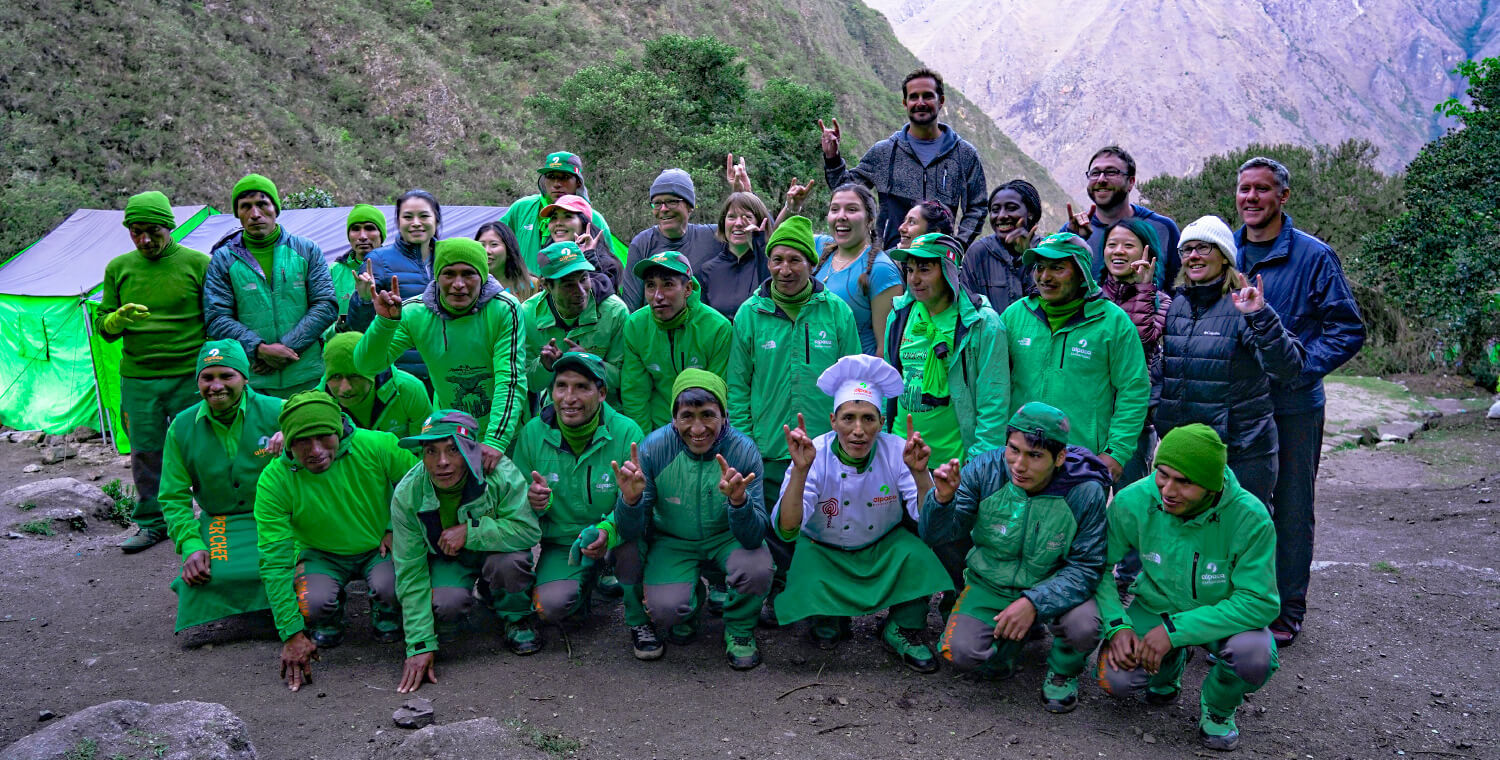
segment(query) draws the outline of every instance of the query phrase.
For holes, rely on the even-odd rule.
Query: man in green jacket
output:
[[[526,424],[511,455],[516,466],[531,479],[528,496],[532,508],[541,516],[542,536],[532,600],[542,620],[560,622],[584,609],[588,593],[607,554],[629,555],[624,561],[635,566],[628,576],[638,581],[624,588],[625,624],[630,630],[634,655],[642,660],[659,658],[663,650],[643,604],[639,580],[639,554],[634,543],[621,547],[611,516],[618,505],[618,489],[612,474],[611,462],[628,460],[631,446],[644,436],[633,420],[614,410],[605,400],[608,370],[603,360],[594,354],[570,351],[554,361],[554,379],[549,383],[550,404]]]
[[[125,340],[120,362],[122,419],[130,441],[132,474],[138,497],[132,516],[139,530],[119,546],[126,553],[140,552],[168,537],[158,496],[167,426],[177,414],[194,403],[196,397],[195,358],[205,336],[202,290],[210,259],[200,252],[182,247],[171,237],[176,224],[168,198],[158,191],[148,191],[129,198],[123,218],[136,250],[117,256],[106,267],[94,328],[106,341]]]
[[[328,340],[324,348],[325,376],[322,389],[335,399],[357,427],[388,432],[401,437],[416,434],[433,410],[432,400],[422,380],[394,366],[376,374],[360,373],[354,362],[354,351],[364,334],[357,332],[344,332]]]
[[[636,421],[644,431],[653,431],[672,420],[673,384],[678,374],[689,368],[703,369],[722,378],[727,375],[732,333],[731,322],[715,310],[702,303],[689,259],[680,252],[666,251],[642,260],[635,265],[632,273],[644,283],[646,305],[632,313],[624,324],[624,359],[620,392],[622,411]]]
[[[351,208],[346,220],[346,234],[351,249],[329,265],[330,275],[337,299],[339,319],[334,326],[342,329],[350,298],[356,291],[359,274],[365,266],[365,258],[368,253],[384,244],[386,233],[386,219],[384,213],[372,205],[359,204]]]
[[[248,388],[249,364],[240,344],[229,339],[204,343],[198,354],[197,386],[203,400],[178,414],[167,431],[160,495],[167,530],[182,561],[182,572],[170,584],[179,598],[175,632],[237,614],[270,609],[259,572],[254,512],[257,481],[262,470],[282,450],[278,421],[283,401]],[[193,503],[197,502],[203,516],[194,516]]]
[[[672,390],[672,422],[650,433],[638,447],[632,443],[630,459],[624,464],[612,463],[620,499],[614,518],[621,544],[645,539],[643,577],[646,607],[659,630],[667,629],[669,643],[686,644],[697,636],[699,615],[706,602],[699,593],[700,572],[706,568],[723,575],[730,590],[722,612],[727,657],[733,669],[748,670],[762,662],[753,631],[773,574],[773,559],[764,542],[769,522],[761,488],[761,457],[751,439],[725,422],[727,387],[720,376],[692,367],[678,374]],[[623,585],[633,582],[629,567],[622,562],[616,564]]]
[[[1010,339],[1010,403],[1014,409],[1033,401],[1041,401],[1064,411],[1071,422],[1070,442],[1096,453],[1117,480],[1133,455],[1145,421],[1150,392],[1145,356],[1138,334],[1125,311],[1104,297],[1091,272],[1092,253],[1081,237],[1067,233],[1051,234],[1023,255],[1023,265],[1032,269],[1038,294],[1012,303],[1001,316]]]
[[[398,692],[416,691],[424,681],[436,683],[433,661],[441,642],[438,632],[458,626],[472,607],[475,582],[482,579],[480,590],[504,622],[507,645],[516,655],[539,652],[541,643],[528,619],[530,612],[527,591],[532,584],[531,549],[542,536],[537,517],[528,504],[526,480],[508,460],[503,460],[487,475],[483,473],[479,425],[471,415],[452,409],[435,411],[418,434],[401,439],[400,446],[421,452],[421,462],[399,482],[391,508],[396,584],[406,630],[406,660]]]
[[[390,560],[391,499],[394,487],[418,461],[399,446],[399,439],[389,433],[355,428],[332,398],[320,390],[301,392],[286,401],[279,418],[287,452],[266,466],[257,483],[255,510],[261,576],[283,644],[281,655],[281,675],[294,692],[306,682],[318,649],[335,647],[342,641],[344,588],[349,581],[362,577],[370,587],[372,624],[380,641],[399,640],[394,572]]]
[[[1227,448],[1210,426],[1195,424],[1172,429],[1160,442],[1155,457],[1155,473],[1120,490],[1108,511],[1108,566],[1135,548],[1142,558],[1142,572],[1130,588],[1134,600],[1125,608],[1114,580],[1105,573],[1094,595],[1104,643],[1098,656],[1099,682],[1114,696],[1143,698],[1150,705],[1167,705],[1177,701],[1189,647],[1201,646],[1214,655],[1201,687],[1199,737],[1204,746],[1217,750],[1234,750],[1240,738],[1233,716],[1246,695],[1262,687],[1279,667],[1277,649],[1269,625],[1279,615],[1280,605],[1275,574],[1275,530],[1265,506],[1238,483],[1227,465]],[[1082,668],[1089,652],[1075,652],[1076,667]]]
[[[562,151],[549,154],[537,172],[539,193],[521,198],[511,203],[499,220],[515,232],[520,252],[532,272],[538,270],[538,252],[551,241],[550,219],[541,215],[542,210],[565,195],[576,195],[588,199],[580,156]],[[592,223],[606,239],[606,250],[612,248],[615,242],[605,219],[595,210],[592,215]]]
[[[596,274],[596,269],[574,242],[562,242],[550,244],[536,255],[543,289],[522,304],[528,386],[544,397],[553,378],[554,362],[566,351],[582,351],[602,357],[608,376],[606,380],[611,404],[619,405],[620,374],[624,353],[623,328],[629,313],[623,301],[611,292],[606,278]]]
[[[1041,692],[1045,710],[1060,713],[1072,711],[1077,705],[1077,680],[1088,654],[1098,643],[1099,619],[1090,599],[1104,570],[1107,490],[1112,479],[1102,461],[1083,448],[1065,445],[1070,436],[1070,422],[1064,412],[1036,401],[1024,406],[1009,419],[1005,449],[989,451],[962,467],[953,459],[939,467],[919,522],[921,536],[932,545],[950,542],[961,536],[973,537],[964,575],[965,586],[947,621],[940,654],[960,670],[973,670],[991,678],[1009,678],[1034,623],[1050,623],[1054,639]]]
[[[286,233],[277,222],[281,205],[275,184],[259,174],[249,174],[235,184],[230,203],[243,228],[216,242],[204,281],[203,306],[209,339],[238,339],[252,363],[251,385],[260,392],[285,398],[299,391],[316,388],[323,376],[322,336],[338,317],[338,303],[327,264],[316,242]]]

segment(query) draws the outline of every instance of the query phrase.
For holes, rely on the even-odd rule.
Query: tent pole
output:
[[[100,431],[106,446],[113,448],[114,444],[112,433],[106,411],[103,405],[97,374],[97,365],[92,353],[94,333],[87,309],[87,295],[82,295],[79,301],[79,307],[82,311],[84,326],[90,353],[90,367],[94,380],[95,399]]]

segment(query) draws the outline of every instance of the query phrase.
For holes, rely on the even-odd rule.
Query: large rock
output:
[[[45,729],[24,738],[0,752],[0,760],[61,760],[80,757],[147,757],[165,760],[254,760],[257,756],[242,720],[221,704],[191,701],[154,705],[142,702],[121,700],[99,704],[47,725]]]
[[[64,514],[75,514],[92,519],[104,520],[109,518],[116,502],[96,486],[83,483],[73,478],[55,478],[21,485],[0,494],[0,506],[19,509],[24,505],[32,505],[25,513],[35,512],[34,519],[43,515]]]
[[[547,754],[526,744],[517,730],[488,717],[444,725],[426,727],[411,734],[402,744],[387,751],[381,760],[435,760],[439,758],[462,758],[466,760],[550,760]],[[0,760],[9,760],[1,755]]]

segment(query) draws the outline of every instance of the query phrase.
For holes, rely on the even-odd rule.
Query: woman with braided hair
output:
[[[991,193],[989,201],[989,218],[994,234],[977,240],[968,249],[961,263],[960,281],[971,291],[988,299],[990,307],[1001,314],[1010,304],[1036,292],[1030,273],[1022,263],[1022,256],[1036,237],[1041,217],[1040,197],[1035,187],[1025,180],[1015,179],[996,187]]]
[[[874,194],[863,185],[848,183],[833,189],[826,218],[832,237],[820,237],[818,244],[823,260],[812,276],[843,299],[852,308],[859,331],[863,353],[884,357],[886,323],[894,298],[902,292],[900,273],[893,261],[880,248],[880,243],[874,236],[877,208]]]

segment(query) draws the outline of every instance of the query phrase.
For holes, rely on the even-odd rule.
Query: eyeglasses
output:
[[[1093,169],[1085,172],[1086,178],[1092,180],[1103,178],[1116,179],[1127,174],[1123,171],[1112,167],[1104,169]]]
[[[1206,243],[1197,243],[1180,246],[1180,252],[1184,255],[1194,255],[1205,256],[1217,251],[1217,246]]]
[[[686,202],[682,199],[671,199],[662,201],[653,201],[649,202],[650,208],[654,210],[665,210],[679,207]]]

